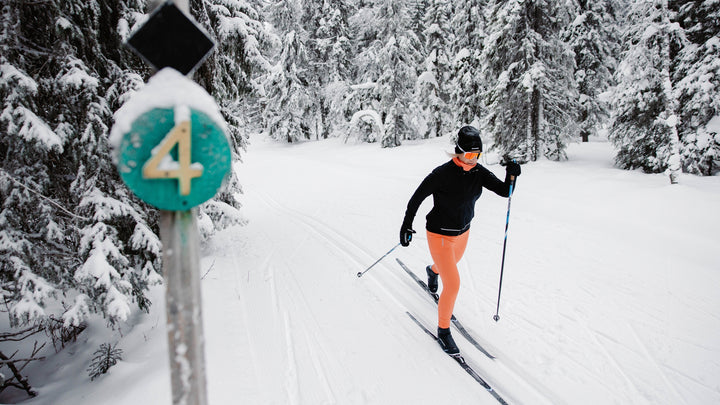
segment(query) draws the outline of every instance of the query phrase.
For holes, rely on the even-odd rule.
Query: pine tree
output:
[[[308,37],[305,41],[308,59],[307,74],[311,96],[314,103],[311,113],[315,118],[315,132],[319,138],[327,138],[339,128],[343,128],[346,120],[345,114],[341,114],[341,109],[333,108],[331,103],[343,96],[335,92],[339,89],[346,89],[351,72],[352,45],[348,20],[352,11],[350,3],[346,0],[315,0],[304,2],[301,24]]]
[[[426,42],[425,33],[426,27],[425,18],[428,5],[434,0],[408,0],[409,27],[415,34],[420,42],[424,44]]]
[[[108,343],[104,343],[93,353],[93,357],[91,363],[87,370],[91,381],[100,376],[107,373],[111,367],[117,364],[117,362],[122,360],[123,350],[117,348],[117,342],[115,345]]]
[[[263,74],[270,69],[271,65],[265,55],[273,40],[266,28],[258,5],[244,0],[193,0],[190,5],[193,16],[213,38],[216,44],[216,49],[198,69],[194,77],[217,101],[224,118],[228,124],[228,135],[234,160],[238,162],[241,158],[240,152],[246,149],[250,132],[260,128],[260,118],[256,106],[262,91],[256,81]],[[231,170],[224,186],[214,198],[201,205],[198,214],[200,218],[198,222],[201,240],[205,241],[217,231],[233,225],[246,223],[240,212],[241,204],[236,195],[242,190],[235,172]]]
[[[451,109],[454,113],[454,122],[456,127],[467,125],[472,123],[485,115],[484,110],[483,94],[485,90],[485,83],[481,74],[483,44],[485,36],[485,21],[483,13],[486,4],[486,0],[461,0],[456,3],[452,21],[454,36],[452,67],[452,83],[450,87],[450,103]]]
[[[157,211],[136,199],[121,182],[106,140],[116,111],[141,87],[150,73],[148,68],[122,45],[144,14],[144,0],[104,2],[74,0],[37,3],[9,0],[0,4],[0,156],[0,202],[0,289],[13,326],[32,324],[49,327],[58,323],[74,329],[98,313],[114,325],[127,319],[136,308],[147,310],[151,304],[146,295],[149,285],[162,281],[159,276],[161,247],[157,234]],[[197,73],[199,81],[216,97],[228,121],[236,159],[246,142],[245,123],[234,118],[242,107],[237,101],[254,89],[254,69],[263,66],[260,45],[266,38],[257,13],[245,2],[233,0],[211,0],[191,4],[211,34],[220,40],[221,53],[216,53]],[[229,187],[201,210],[209,233],[239,218],[234,193],[240,187],[232,176]]]
[[[74,1],[44,3],[42,7],[22,1],[10,0],[2,4],[0,47],[0,97],[3,101],[0,117],[0,153],[3,157],[0,169],[0,200],[4,201],[0,213],[0,286],[13,326],[61,321],[66,327],[78,326],[96,312],[114,324],[126,320],[135,306],[147,310],[150,303],[145,295],[150,284],[159,282],[160,243],[156,235],[155,211],[131,196],[121,182],[108,148],[107,137],[113,113],[143,81],[141,75],[147,70],[121,46],[122,37],[142,13],[140,1],[122,1],[106,3]]]
[[[377,58],[379,65],[383,67],[377,80],[381,108],[384,114],[384,136],[381,143],[383,147],[392,147],[400,145],[402,140],[418,138],[417,126],[421,119],[418,107],[414,104],[413,95],[414,86],[417,78],[416,70],[421,60],[420,47],[418,39],[408,25],[407,7],[404,1],[383,0],[378,6],[376,16],[381,27],[380,37],[384,38],[384,42],[378,53]]]
[[[579,130],[583,142],[587,142],[591,135],[595,135],[609,117],[610,113],[610,107],[607,102],[601,98],[601,94],[609,89],[613,84],[613,76],[620,50],[619,37],[619,30],[617,18],[618,12],[612,1],[606,0],[595,1],[579,0],[578,5],[577,15],[565,34],[566,40],[575,53],[575,77],[580,95],[579,110]]]
[[[618,149],[616,160],[619,166],[627,169],[640,168],[647,172],[659,173],[665,171],[669,173],[671,183],[676,183],[681,166],[678,130],[678,102],[675,96],[671,79],[671,62],[674,56],[671,50],[685,47],[685,38],[681,28],[670,21],[670,12],[668,8],[667,0],[656,0],[652,2],[638,1],[632,5],[629,16],[630,24],[624,39],[628,48],[618,69],[618,87],[615,99],[617,103],[610,133],[610,139]]]
[[[719,121],[720,111],[720,3],[714,1],[699,0],[695,1],[675,1],[674,9],[677,13],[677,20],[686,33],[688,44],[680,50],[674,64],[673,81],[678,98],[680,122],[678,128],[681,140],[682,167],[685,172],[707,175],[714,175],[720,172],[720,132],[717,128],[720,123],[709,125],[712,120]]]
[[[424,70],[418,79],[417,92],[417,99],[424,113],[424,118],[427,123],[423,138],[442,136],[452,128],[451,120],[447,102],[449,98],[448,93],[448,86],[450,66],[450,47],[452,42],[451,29],[449,19],[449,4],[443,0],[430,0],[427,7],[424,22],[425,29],[423,33],[426,40],[424,48],[426,54]]]
[[[327,83],[340,82],[347,82],[351,77],[351,67],[352,56],[354,51],[350,29],[349,20],[354,11],[353,3],[346,0],[325,0],[321,11],[322,15],[315,38],[318,42],[321,60],[326,68],[324,77]]]
[[[557,160],[565,158],[565,148],[575,129],[577,91],[573,76],[574,66],[574,56],[560,39],[560,30],[569,23],[570,11],[567,4],[546,0],[520,1],[495,1],[490,8],[487,31],[482,58],[484,62],[483,75],[487,83],[494,84],[484,93],[488,111],[482,126],[494,139],[495,146],[505,158],[514,157],[520,161],[537,160],[541,155]]]
[[[314,138],[316,128],[314,110],[316,105],[312,97],[311,86],[311,74],[308,70],[308,59],[306,45],[303,39],[304,33],[299,23],[300,7],[294,0],[280,0],[272,5],[270,19],[281,32],[285,32],[282,42],[282,50],[277,63],[272,67],[263,84],[265,91],[263,118],[265,129],[271,138],[291,143]]]

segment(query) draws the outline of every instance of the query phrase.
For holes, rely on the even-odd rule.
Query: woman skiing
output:
[[[400,232],[400,243],[404,246],[409,246],[413,234],[412,223],[420,205],[429,195],[433,196],[433,207],[426,217],[426,229],[429,248],[434,264],[427,266],[428,286],[431,292],[436,292],[438,288],[438,273],[443,283],[443,288],[438,304],[438,337],[443,350],[450,355],[458,354],[459,350],[450,333],[450,323],[460,284],[457,264],[463,256],[468,240],[470,224],[474,216],[474,207],[484,187],[501,196],[508,197],[511,183],[521,172],[520,165],[511,161],[507,163],[505,182],[501,181],[491,172],[477,162],[482,152],[482,144],[479,131],[471,126],[465,126],[459,130],[455,153],[450,161],[436,168],[425,178],[409,200]]]

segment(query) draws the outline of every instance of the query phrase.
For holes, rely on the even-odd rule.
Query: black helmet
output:
[[[458,135],[457,143],[455,148],[455,152],[459,154],[466,152],[482,152],[482,143],[478,129],[472,126],[464,126],[459,130]]]

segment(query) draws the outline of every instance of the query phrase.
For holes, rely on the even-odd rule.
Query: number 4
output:
[[[191,132],[190,121],[183,121],[174,127],[163,139],[143,168],[143,178],[148,179],[169,179],[174,178],[178,179],[180,187],[180,194],[184,196],[189,195],[191,190],[191,180],[202,176],[203,170],[201,165],[191,163]],[[170,152],[176,144],[178,148],[179,165],[171,156]]]

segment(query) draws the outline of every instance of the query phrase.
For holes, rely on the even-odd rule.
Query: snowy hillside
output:
[[[479,199],[466,255],[459,265],[462,281],[455,314],[498,359],[490,361],[456,333],[456,341],[469,362],[511,404],[720,404],[720,258],[716,250],[720,243],[720,177],[681,176],[680,185],[670,186],[667,176],[620,170],[612,166],[613,151],[605,141],[570,145],[568,162],[542,161],[525,165],[513,198],[499,323],[494,321],[507,200],[487,192]],[[430,260],[423,228],[431,198],[423,204],[413,226],[419,231],[410,247],[397,249],[360,279],[355,276],[395,245],[407,201],[426,173],[446,161],[447,137],[384,150],[375,145],[345,145],[339,139],[288,146],[256,140],[237,169],[249,225],[226,230],[211,241],[202,265],[209,404],[493,404],[498,402],[455,364],[405,315],[407,310],[432,327],[437,313],[433,304],[394,261],[399,257],[421,276]],[[141,318],[121,343],[125,360],[94,382],[88,380],[79,353],[70,352],[46,365],[45,381],[35,383],[41,397],[26,403],[83,404],[170,403],[162,292],[157,289],[151,314]],[[502,179],[504,171],[488,154],[486,166]]]

